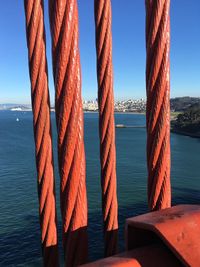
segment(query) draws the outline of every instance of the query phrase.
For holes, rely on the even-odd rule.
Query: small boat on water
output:
[[[19,118],[16,118],[17,123],[19,120]]]
[[[123,124],[116,124],[116,126],[114,127],[119,128],[123,128],[127,127]]]
[[[116,124],[115,127],[118,128],[144,128],[147,126],[143,125],[128,125],[120,124]]]

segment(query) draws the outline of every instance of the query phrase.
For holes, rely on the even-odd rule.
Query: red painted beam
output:
[[[84,267],[162,267],[182,267],[183,265],[176,258],[173,254],[162,245],[152,245],[140,248],[139,248],[132,250],[110,257],[91,263],[90,264],[82,265]]]
[[[126,222],[126,245],[128,250],[157,243],[158,244],[164,244],[175,256],[185,266],[200,267],[200,205],[179,205],[171,208],[153,212],[127,219]]]

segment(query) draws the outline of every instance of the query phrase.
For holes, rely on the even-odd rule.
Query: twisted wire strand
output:
[[[117,186],[116,183],[116,160],[115,137],[114,107],[113,84],[112,54],[112,44],[111,21],[111,4],[110,0],[95,0],[95,13],[96,35],[97,68],[98,84],[98,93],[99,115],[99,124],[100,146],[101,172],[102,198],[103,217],[104,223],[105,245],[105,256],[109,256],[115,254],[117,251],[117,242],[118,220]]]
[[[55,194],[55,185],[53,161],[52,142],[51,132],[50,109],[47,66],[46,55],[44,22],[43,1],[41,0],[24,0],[26,20],[27,41],[29,60],[29,68],[31,84],[31,92],[33,115],[34,134],[35,140],[36,161],[38,181],[39,209],[41,230],[42,234],[42,241],[44,264],[46,266],[58,266],[57,231],[56,213]]]
[[[61,210],[63,225],[63,241],[66,266],[76,266],[87,261],[87,204],[85,172],[85,158],[83,134],[83,116],[81,90],[81,84],[80,61],[78,41],[78,12],[76,0],[49,0],[49,10],[52,41],[53,70],[56,93],[56,99],[55,103],[58,134],[58,152],[59,168],[61,180],[60,194],[61,202]]]
[[[147,156],[148,178],[148,198],[149,208],[152,210],[156,210],[166,208],[171,206],[171,196],[170,173],[170,71],[169,55],[170,43],[170,18],[169,14],[170,4],[170,0],[146,0],[146,49],[147,53],[146,68],[146,82],[147,104],[146,120],[147,128]]]

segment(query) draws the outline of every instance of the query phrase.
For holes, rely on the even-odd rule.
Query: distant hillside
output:
[[[171,111],[180,112],[187,110],[187,109],[195,104],[200,104],[200,98],[195,97],[191,97],[185,96],[187,97],[182,97],[172,98],[170,101]]]
[[[31,105],[16,104],[10,103],[6,103],[4,104],[0,104],[0,110],[9,110],[17,108],[17,109],[21,108],[22,110],[25,109],[30,109],[31,107]]]
[[[183,113],[178,115],[176,120],[171,123],[172,129],[172,131],[178,133],[186,135],[188,135],[196,137],[200,137],[200,103],[195,103],[197,104],[194,104],[185,110]]]

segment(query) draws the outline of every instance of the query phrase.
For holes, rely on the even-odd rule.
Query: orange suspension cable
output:
[[[116,160],[115,137],[114,107],[113,84],[112,54],[112,44],[111,21],[111,4],[110,0],[95,0],[95,13],[96,35],[97,66],[98,86],[99,119],[100,147],[101,169],[102,199],[105,240],[105,256],[109,256],[114,254],[117,252],[118,218],[118,209],[116,183]]]
[[[87,204],[85,172],[85,156],[84,147],[83,124],[83,117],[81,89],[80,59],[78,41],[78,12],[76,0],[49,0],[50,23],[52,40],[53,70],[56,93],[56,98],[55,102],[57,126],[58,132],[58,152],[59,168],[61,179],[61,211],[63,223],[63,239],[65,259],[66,266],[76,266],[87,261]]]
[[[170,0],[146,0],[146,49],[147,53],[146,66],[146,81],[147,103],[146,119],[147,127],[147,154],[148,176],[148,197],[149,207],[151,210],[155,210],[170,207],[171,203],[170,167],[170,71],[169,55],[170,43],[170,18],[169,14],[170,4]]]
[[[46,59],[45,36],[44,23],[43,4],[43,0],[24,0],[26,19],[27,42],[29,57],[29,66],[31,85],[31,91],[33,115],[34,131],[35,143],[36,159],[38,182],[39,209],[42,238],[42,242],[44,262],[44,266],[58,266],[57,232],[56,221],[56,215],[54,175],[53,165],[52,144],[51,130],[50,111],[48,84],[47,63]]]

